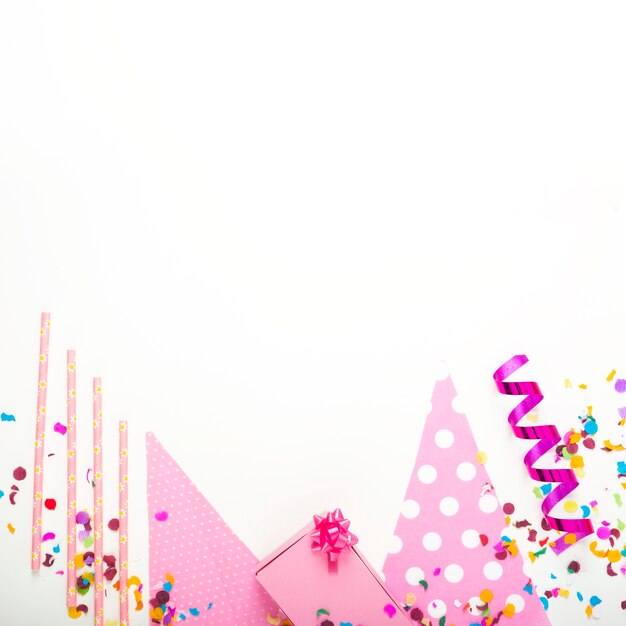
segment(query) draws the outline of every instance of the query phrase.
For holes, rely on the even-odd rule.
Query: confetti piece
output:
[[[607,382],[611,382],[616,373],[616,371],[614,368],[607,377],[607,379],[606,377]]]
[[[383,609],[385,613],[389,618],[393,618],[395,615],[397,611],[396,607],[392,604],[387,604]]]
[[[162,511],[155,513],[155,519],[160,522],[164,522],[168,520],[169,515],[167,511]]]
[[[56,536],[54,533],[50,532],[44,534],[41,540],[43,542],[50,540],[54,540]]]
[[[58,421],[54,426],[54,431],[62,435],[65,435],[67,431],[67,427],[62,424]]]
[[[569,378],[566,378],[564,382],[565,389],[566,388],[572,388],[573,385],[572,384]]]
[[[88,513],[84,511],[80,511],[76,516],[76,523],[82,525],[88,524],[90,521],[90,517]]]
[[[53,553],[58,554],[60,551],[60,545],[58,544],[53,547]]]
[[[119,519],[115,518],[112,518],[108,523],[108,528],[113,531],[117,531],[119,529],[119,525],[120,525]]]
[[[189,613],[194,616],[198,616],[200,612],[199,609],[195,608],[189,608]]]
[[[575,513],[578,509],[578,505],[575,501],[569,500],[564,503],[564,510],[569,513]]]
[[[19,466],[13,472],[13,476],[16,481],[21,481],[25,479],[27,475],[26,471],[23,467]]]
[[[617,379],[615,383],[615,390],[619,393],[624,393],[626,390],[626,380],[624,379]]]
[[[82,612],[78,611],[77,607],[71,605],[68,609],[68,616],[73,619],[77,619],[81,617],[82,613]]]
[[[578,386],[580,389],[585,390],[587,389],[587,385],[585,384],[579,384]]]
[[[44,505],[48,510],[55,510],[57,505],[56,500],[51,498],[45,500]]]
[[[480,464],[486,464],[487,460],[487,453],[483,451],[478,451],[475,457],[476,461]]]
[[[11,523],[8,523],[7,526],[7,528],[11,534],[13,534],[15,533],[15,529]]]
[[[1,490],[0,491],[0,500],[3,496],[4,498],[5,493]]]
[[[14,422],[16,421],[14,415],[8,414],[2,412],[0,416],[0,421],[5,422]]]
[[[44,567],[50,567],[54,564],[55,560],[52,554],[46,553],[45,555],[45,559],[43,563]]]

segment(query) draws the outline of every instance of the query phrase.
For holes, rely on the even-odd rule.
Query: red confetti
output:
[[[26,470],[22,467],[21,466],[16,468],[13,472],[13,476],[15,480],[20,481],[24,480],[26,478],[27,474]]]
[[[49,510],[55,510],[57,505],[57,504],[55,499],[49,498],[51,499],[46,499],[44,503],[45,507]]]
[[[116,518],[112,518],[108,523],[108,528],[113,531],[117,531],[119,528],[119,520]]]
[[[483,534],[480,534],[479,536],[482,545],[485,546],[488,544],[489,540],[487,536]]]

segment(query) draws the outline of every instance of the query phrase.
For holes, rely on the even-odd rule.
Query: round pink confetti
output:
[[[165,511],[162,511],[155,513],[155,519],[160,522],[164,522],[168,520],[169,514]]]
[[[609,528],[605,526],[601,526],[597,529],[596,533],[598,537],[599,538],[603,540],[608,539],[611,533]]]

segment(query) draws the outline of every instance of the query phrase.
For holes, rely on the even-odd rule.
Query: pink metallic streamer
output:
[[[311,548],[314,552],[327,553],[329,572],[334,573],[338,572],[338,559],[340,554],[358,543],[358,538],[353,534],[348,531],[350,525],[350,521],[344,517],[339,508],[323,517],[318,515],[314,515],[315,529],[311,534],[312,543]]]
[[[517,426],[521,419],[540,403],[544,396],[536,382],[503,382],[512,374],[529,361],[525,355],[516,355],[500,367],[493,376],[499,392],[506,395],[526,395],[525,399],[520,402],[509,414],[508,420],[515,436],[522,439],[532,439],[540,441],[525,454],[524,461],[530,476],[535,480],[543,482],[560,483],[546,497],[542,503],[541,508],[546,519],[552,528],[575,536],[575,541],[566,541],[566,536],[560,537],[552,548],[556,554],[560,554],[571,545],[594,532],[592,523],[587,519],[566,519],[551,517],[550,512],[562,500],[578,487],[577,475],[570,469],[546,469],[534,467],[535,463],[546,453],[557,445],[562,440],[555,425],[529,426]]]

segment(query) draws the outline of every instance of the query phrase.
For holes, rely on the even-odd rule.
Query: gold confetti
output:
[[[11,523],[8,523],[7,526],[7,528],[11,534],[14,534],[15,530],[15,529]]]
[[[482,451],[478,451],[475,457],[476,461],[480,464],[486,464],[487,460],[487,456],[486,452]]]
[[[614,368],[607,377],[607,379],[606,377],[607,382],[611,382],[616,373],[616,371]]]

